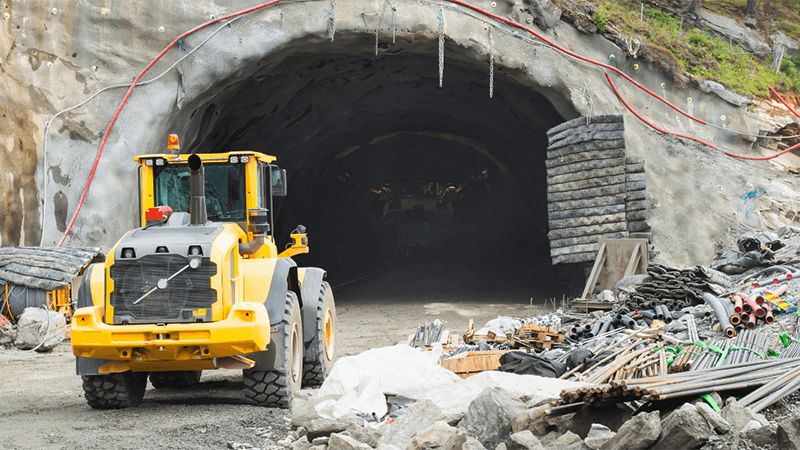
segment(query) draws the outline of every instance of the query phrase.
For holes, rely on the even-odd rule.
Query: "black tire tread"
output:
[[[243,373],[243,389],[246,403],[254,405],[268,407],[289,408],[292,400],[292,394],[287,374],[278,370],[268,370],[246,369]],[[287,294],[282,323],[288,325],[291,321],[293,308],[298,307],[298,301],[296,296],[292,291]],[[283,326],[284,342],[290,342],[291,336],[291,326]],[[287,355],[287,365],[289,360]]]
[[[305,387],[317,387],[321,386],[327,376],[326,368],[322,360],[324,357],[324,348],[319,348],[316,352],[312,352],[310,357],[304,356],[302,385]],[[317,325],[316,336],[321,336],[324,334],[322,316],[323,309],[322,305],[326,291],[331,289],[328,282],[324,281],[321,284],[320,295],[318,300],[317,311],[318,318]],[[318,340],[316,345],[321,345]]]
[[[147,379],[147,374],[126,372],[122,373],[82,376],[84,396],[88,404],[95,409],[117,409],[138,406],[143,400]]]
[[[172,372],[153,372],[149,374],[150,381],[154,388],[158,389],[165,388],[176,388],[178,389],[191,387],[199,383],[202,371],[176,371]]]

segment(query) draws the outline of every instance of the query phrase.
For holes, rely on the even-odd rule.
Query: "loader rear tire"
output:
[[[90,406],[95,409],[117,409],[138,406],[143,400],[147,382],[147,373],[124,372],[111,374],[82,376],[84,396]]]
[[[312,339],[307,342],[304,356],[303,387],[316,387],[322,384],[332,368],[335,349],[335,338],[336,312],[333,293],[329,283],[322,282],[319,296],[316,300],[317,304],[316,331]]]
[[[283,319],[278,325],[280,330],[283,334],[283,348],[279,349],[286,363],[284,367],[273,370],[246,369],[243,371],[244,391],[246,402],[253,405],[269,407],[289,408],[293,397],[300,389],[302,380],[303,354],[303,343],[301,310],[298,299],[295,293],[291,291],[287,293]]]
[[[153,372],[149,374],[150,381],[154,388],[158,389],[165,388],[189,388],[199,383],[201,377],[202,371],[174,371],[172,372]]]

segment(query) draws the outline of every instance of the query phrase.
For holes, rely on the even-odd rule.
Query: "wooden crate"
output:
[[[497,370],[500,366],[500,357],[504,354],[514,350],[488,350],[486,351],[477,351],[467,352],[452,358],[445,359],[441,361],[441,366],[454,372],[462,378],[466,378],[481,372],[489,370]]]

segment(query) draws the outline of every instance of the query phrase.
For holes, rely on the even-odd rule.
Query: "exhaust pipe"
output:
[[[205,195],[205,184],[203,164],[201,158],[196,154],[191,154],[188,159],[188,164],[190,171],[190,178],[189,182],[190,198],[189,208],[190,214],[190,221],[191,225],[203,225],[207,223],[207,211]]]

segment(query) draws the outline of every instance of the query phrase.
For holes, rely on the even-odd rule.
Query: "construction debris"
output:
[[[17,325],[17,335],[14,343],[16,347],[25,350],[34,350],[40,352],[46,352],[51,350],[64,340],[66,331],[66,322],[65,318],[62,314],[39,308],[26,308],[20,318]]]

